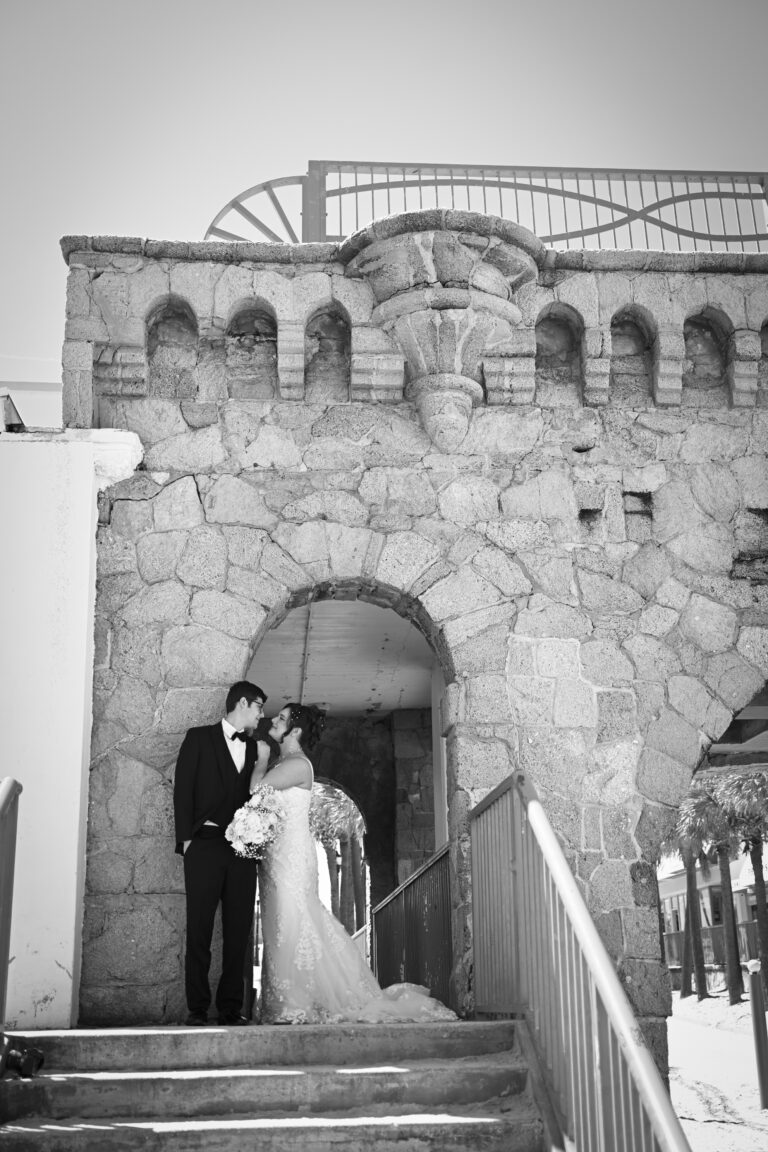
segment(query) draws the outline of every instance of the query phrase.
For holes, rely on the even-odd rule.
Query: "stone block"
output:
[[[221,429],[218,424],[198,430],[192,430],[157,443],[148,449],[145,458],[146,467],[150,471],[162,471],[196,473],[205,473],[213,471],[227,459],[227,452],[222,441]]]
[[[326,527],[323,522],[310,522],[296,525],[283,522],[279,525],[274,534],[275,541],[283,549],[315,580],[325,580],[330,578],[332,574],[329,561]]]
[[[353,579],[366,574],[366,561],[374,544],[382,541],[384,537],[378,537],[367,528],[357,528],[335,523],[326,523],[325,528],[330,568],[333,575],[340,579]]]
[[[535,641],[534,646],[536,667],[539,675],[556,679],[570,678],[577,679],[580,675],[579,643],[576,639],[544,638]]]
[[[506,667],[508,676],[533,677],[537,674],[535,658],[535,642],[534,640],[511,635],[508,641],[508,655]]]
[[[288,599],[287,588],[262,572],[230,565],[227,574],[226,591],[240,598],[262,605],[270,610],[279,607]]]
[[[704,676],[705,683],[720,697],[729,709],[737,711],[744,707],[763,686],[765,677],[754,665],[735,652],[729,652],[714,656],[708,660]]]
[[[537,787],[543,787],[559,795],[571,798],[576,803],[581,803],[583,782],[589,768],[589,758],[585,733],[577,729],[558,729],[548,726],[528,726],[520,731],[519,759],[521,769],[526,772]]]
[[[597,711],[594,688],[584,680],[559,678],[555,683],[555,690],[553,716],[555,726],[567,728],[594,728],[597,721]]]
[[[725,651],[733,646],[738,626],[738,617],[736,612],[732,609],[693,592],[681,616],[680,625],[682,633],[706,653],[715,653]]]
[[[115,500],[112,505],[109,523],[113,533],[124,536],[128,539],[135,541],[145,532],[151,531],[153,526],[153,502],[149,500],[132,500]]]
[[[152,900],[146,897],[135,897],[115,902],[104,919],[101,933],[84,941],[83,948],[84,983],[88,986],[104,986],[112,988],[124,981],[134,985],[155,985],[167,980],[179,980],[179,952],[180,942],[176,929],[167,919],[161,896]]]
[[[624,643],[623,650],[633,661],[638,679],[666,683],[669,677],[681,671],[680,659],[674,650],[656,638],[645,634],[640,634],[631,637]]]
[[[636,817],[636,807],[628,805],[620,808],[606,807],[601,808],[602,842],[602,847],[608,859],[615,859],[634,860],[637,855],[637,847],[633,835],[633,828]]]
[[[183,583],[194,588],[202,588],[223,590],[226,582],[227,558],[227,544],[222,534],[214,528],[200,527],[189,533],[177,565],[176,573]]]
[[[240,463],[243,468],[252,467],[262,469],[290,470],[302,467],[302,454],[291,431],[266,424],[260,428],[256,437],[240,455]]]
[[[696,422],[685,433],[679,456],[683,463],[710,463],[720,461],[733,461],[747,456],[749,435],[748,428],[718,423]]]
[[[656,592],[656,599],[659,604],[675,610],[679,612],[684,608],[690,594],[689,590],[682,584],[674,578],[670,577],[663,582]]]
[[[479,408],[474,410],[469,430],[461,446],[462,453],[467,456],[488,454],[495,457],[510,458],[522,457],[531,451],[539,441],[543,431],[543,418],[540,409],[535,409],[525,413],[496,406],[487,409]]]
[[[535,677],[511,676],[508,681],[509,703],[511,707],[513,723],[520,725],[544,725],[552,723],[555,682],[551,680]]]
[[[597,712],[597,738],[599,742],[608,742],[634,737],[637,733],[637,720],[635,695],[632,691],[621,689],[598,690],[596,694]]]
[[[737,650],[749,663],[758,669],[764,677],[768,678],[768,627],[747,626],[740,630],[737,645]]]
[[[154,525],[158,531],[168,531],[194,528],[203,522],[203,512],[197,486],[193,477],[186,476],[164,487],[153,501]]]
[[[471,612],[497,604],[501,598],[501,594],[495,586],[471,569],[465,568],[439,581],[425,592],[420,598],[424,608],[433,619],[438,622],[454,617],[459,617]]]
[[[665,543],[705,523],[704,515],[695,502],[689,485],[680,480],[672,480],[657,490],[653,497],[653,531],[655,539],[661,543]]]
[[[699,506],[707,515],[720,522],[730,523],[739,508],[740,496],[739,484],[729,467],[719,464],[707,463],[699,465],[694,469],[691,482],[693,496]]]
[[[129,626],[178,623],[186,618],[189,604],[189,593],[175,581],[166,581],[144,588],[124,604],[120,614],[125,624]]]
[[[450,522],[470,526],[496,519],[499,515],[499,492],[493,481],[482,477],[470,477],[457,478],[438,494],[438,503],[441,516]]]
[[[245,640],[251,640],[258,634],[267,617],[265,609],[259,604],[250,603],[225,592],[207,589],[194,593],[191,604],[190,613],[193,622],[213,628],[224,634]]]
[[[172,687],[185,687],[197,685],[229,685],[242,677],[245,671],[250,649],[246,642],[197,624],[169,628],[162,641],[162,655],[166,673],[166,683]]]
[[[744,506],[749,509],[756,510],[764,510],[768,508],[768,458],[764,455],[751,455],[734,461],[731,467],[738,481]]]
[[[668,544],[669,550],[681,561],[697,571],[708,573],[729,573],[732,567],[734,552],[734,538],[732,530],[726,525],[715,523],[709,523],[677,537]]]
[[[465,719],[466,723],[504,724],[510,721],[510,699],[507,692],[506,678],[502,674],[487,673],[469,678],[466,683],[465,710]]]
[[[396,511],[403,516],[431,516],[437,509],[437,500],[433,487],[426,475],[412,470],[374,468],[366,471],[360,483],[359,496],[364,503],[377,510]],[[343,519],[337,515],[334,519]]]
[[[542,521],[506,520],[487,523],[478,526],[489,540],[510,554],[515,554],[539,548],[545,548],[552,545],[553,539],[549,526]]]
[[[227,557],[230,565],[254,571],[258,568],[265,545],[269,538],[267,533],[263,530],[240,527],[229,527],[225,526],[222,530],[227,548]]]
[[[513,769],[509,750],[503,742],[483,739],[454,730],[454,735],[449,737],[449,760],[455,771],[455,786],[460,789],[481,789],[490,790],[508,776]]]
[[[123,535],[116,533],[109,528],[99,528],[97,535],[97,578],[102,578],[135,572],[137,567],[136,547],[132,541]]]
[[[188,426],[182,415],[179,401],[155,397],[149,397],[126,401],[118,403],[118,418],[121,426],[137,434],[145,446],[149,447],[160,442],[189,433]]]
[[[532,590],[530,582],[521,567],[502,550],[492,546],[487,546],[476,551],[472,557],[472,566],[480,575],[489,580],[506,596],[514,596],[527,595]]]
[[[166,693],[160,712],[158,726],[159,732],[182,733],[192,727],[214,723],[224,715],[226,688],[222,687],[208,688],[188,687],[190,688],[172,688]]]
[[[528,405],[533,403],[536,385],[535,370],[535,354],[509,356],[486,356],[482,361],[482,370],[488,404],[494,406],[505,404],[518,405]]]
[[[441,557],[440,547],[432,541],[414,532],[394,532],[387,537],[376,567],[376,578],[385,584],[405,590],[409,589],[418,578]]]
[[[140,538],[136,546],[136,554],[139,572],[146,583],[150,584],[173,579],[176,571],[176,566],[187,540],[187,531],[168,531],[146,534]]]
[[[643,633],[658,637],[666,636],[675,626],[679,618],[679,613],[673,609],[654,604],[641,613],[638,623],[638,630]]]
[[[302,499],[286,504],[282,510],[283,518],[294,521],[321,520],[333,521],[351,526],[358,527],[366,524],[368,519],[367,509],[356,497],[344,492],[316,491]]]
[[[112,633],[111,667],[115,672],[138,678],[156,687],[159,683],[161,678],[160,647],[160,633],[157,627],[135,625],[127,627],[117,621]]]
[[[702,738],[696,727],[692,726],[671,709],[665,709],[658,718],[649,725],[646,738],[648,748],[659,750],[693,769],[698,761],[703,742]]]
[[[554,556],[528,551],[519,553],[520,560],[531,579],[537,591],[557,601],[574,605],[578,604],[573,577],[573,563],[570,557]]]
[[[630,661],[613,642],[601,639],[594,639],[582,643],[580,647],[580,657],[583,678],[596,685],[619,685],[631,682],[634,678],[634,670]]]
[[[234,476],[224,475],[216,479],[206,493],[204,499],[205,518],[210,523],[216,523],[247,526],[258,528],[272,528],[277,521],[277,516],[267,508],[262,493],[256,486]]]
[[[626,958],[619,964],[618,975],[635,1013],[640,1017],[653,1016],[669,1016],[672,1011],[671,988],[668,970],[660,961],[642,959]]]
[[[610,362],[609,358],[593,357],[586,357],[584,364],[584,403],[591,406],[599,406],[608,404],[610,396]]]
[[[577,573],[577,581],[581,594],[582,605],[592,616],[632,614],[643,606],[642,597],[629,585],[597,573],[580,570]]]
[[[541,594],[534,594],[529,600],[527,608],[520,612],[515,627],[515,632],[519,635],[542,637],[553,637],[582,639],[593,631],[592,623],[586,615],[574,607],[556,603]]]
[[[292,592],[298,591],[308,587],[311,583],[308,575],[301,566],[294,562],[281,547],[272,542],[267,542],[260,561],[261,570],[277,582],[284,585]]]
[[[630,907],[633,903],[632,887],[628,863],[621,860],[606,860],[595,869],[590,878],[589,889],[589,906],[592,913],[609,912],[626,907]]]
[[[636,840],[645,859],[655,861],[660,860],[662,845],[671,837],[677,818],[677,809],[672,807],[647,802],[643,805],[634,835]]]
[[[683,764],[668,756],[658,749],[646,748],[641,755],[637,776],[637,786],[640,792],[650,800],[676,808],[689,790],[693,767],[689,764]]]

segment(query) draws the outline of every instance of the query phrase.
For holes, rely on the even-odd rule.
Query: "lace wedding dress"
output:
[[[272,844],[268,847],[260,865],[260,894],[264,943],[263,952],[261,1022],[268,1024],[307,1024],[345,1022],[435,1021],[456,1019],[455,1014],[415,985],[400,984],[382,991],[353,939],[319,900],[316,844],[309,830],[310,790],[291,786],[280,793],[286,809],[286,819]]]

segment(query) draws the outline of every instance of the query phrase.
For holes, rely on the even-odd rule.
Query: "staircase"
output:
[[[395,1149],[424,1152],[543,1152],[542,1124],[528,1092],[528,1069],[521,1056],[513,1022],[456,1022],[427,1024],[122,1029],[27,1033],[25,1039],[45,1051],[45,1070],[33,1080],[0,1080],[0,1150],[55,1152],[126,1152],[138,1148],[169,1152],[250,1152],[287,1152],[299,1143],[310,1152]]]

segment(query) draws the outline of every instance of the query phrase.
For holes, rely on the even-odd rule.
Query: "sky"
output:
[[[0,7],[0,206],[5,226],[0,264],[0,381],[59,381],[67,273],[58,242],[64,234],[104,234],[196,240],[228,199],[261,180],[305,172],[308,159],[415,161],[466,164],[768,171],[768,0],[310,0],[2,0]]]

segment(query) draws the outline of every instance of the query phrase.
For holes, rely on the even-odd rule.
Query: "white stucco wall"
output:
[[[129,448],[126,474],[120,466],[112,479],[128,474],[142,454],[132,434],[64,433],[57,435],[0,435],[0,726],[0,776],[14,776],[23,786],[19,811],[6,1024],[13,1028],[67,1027],[76,1022],[82,916],[93,662],[93,620],[97,487],[109,479],[103,468],[104,448],[112,471],[121,453],[116,437]]]

